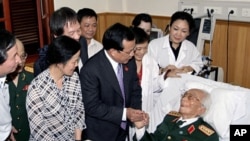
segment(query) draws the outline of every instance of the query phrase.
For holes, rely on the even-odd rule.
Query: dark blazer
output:
[[[180,117],[180,115],[176,112],[170,112],[169,114],[165,116],[164,120],[157,128],[155,132],[150,134],[146,132],[140,141],[164,141],[168,140],[175,141],[219,141],[219,139],[218,135],[212,127],[201,118],[200,118],[196,121],[195,122],[180,128],[177,124],[176,122]],[[137,141],[135,135],[133,139],[132,140]]]
[[[35,62],[33,66],[34,68],[34,77],[35,77],[41,73],[43,71],[49,67],[49,62],[48,64],[47,57],[48,45],[43,46],[45,47],[39,49],[39,54],[38,58]],[[79,42],[81,45],[80,53],[80,57],[83,65],[84,64],[87,62],[88,58],[88,53],[87,48],[88,48],[86,39],[85,38],[81,36],[79,40]],[[78,74],[79,74],[78,67],[75,69]]]
[[[84,104],[85,108],[85,112],[87,129],[83,133],[89,139],[96,141],[116,141],[120,140],[117,137],[119,133],[121,121],[122,121],[123,107],[123,99],[122,95],[116,75],[113,69],[111,64],[105,55],[104,50],[101,51],[88,60],[88,61],[80,71],[80,77]],[[136,72],[136,66],[134,60],[130,60],[126,65],[123,65],[124,86],[126,98],[126,102],[125,107],[131,107],[137,109],[141,109],[141,88],[138,82],[138,78]]]
[[[80,53],[80,57],[83,65],[84,64],[87,62],[88,58],[88,47],[87,42],[85,38],[81,36],[79,40],[79,41],[81,45]]]

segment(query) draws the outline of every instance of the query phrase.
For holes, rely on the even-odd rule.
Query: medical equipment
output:
[[[163,31],[161,29],[154,27],[152,29],[151,27],[150,37],[150,41],[154,39],[159,38],[163,36]]]

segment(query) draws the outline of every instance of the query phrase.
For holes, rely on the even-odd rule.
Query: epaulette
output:
[[[176,111],[172,111],[167,114],[169,115],[177,117],[180,117],[182,115],[178,112]]]
[[[208,127],[204,125],[201,125],[197,128],[200,130],[205,134],[208,136],[212,135],[215,131],[212,129],[211,129]]]
[[[25,66],[24,69],[29,72],[32,73],[34,73],[34,71],[33,67],[27,66]]]

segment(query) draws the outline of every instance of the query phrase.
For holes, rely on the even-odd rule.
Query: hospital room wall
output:
[[[250,60],[250,22],[243,22],[231,21],[228,29],[228,25],[227,21],[221,20],[217,20],[215,28],[214,39],[212,45],[212,58],[213,60],[212,65],[218,66],[223,68],[224,72],[224,81],[230,83],[241,86],[245,87],[250,88]],[[137,13],[145,12],[151,14],[153,19],[153,23],[160,29],[165,30],[166,25],[170,22],[170,17],[178,8],[178,0],[168,0],[167,5],[165,0],[156,0],[159,2],[155,4],[155,0],[138,0],[134,1],[130,0],[110,0],[105,2],[98,0],[74,0],[74,2],[66,0],[54,0],[55,9],[63,6],[67,6],[72,8],[77,11],[79,9],[84,7],[88,7],[93,8],[97,12],[99,17],[98,22],[98,30],[96,35],[96,39],[100,41],[102,40],[102,36],[104,32],[108,27],[116,22],[120,22],[126,25],[131,25],[131,21]],[[208,54],[209,43],[205,43],[205,50],[204,54]],[[229,34],[227,36],[227,30]],[[236,0],[230,0],[233,1],[238,1]],[[243,0],[246,1],[250,1],[250,0]]]

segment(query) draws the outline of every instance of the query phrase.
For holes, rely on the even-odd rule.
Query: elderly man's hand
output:
[[[127,117],[131,122],[135,122],[143,120],[144,117],[143,116],[144,112],[140,110],[131,108],[127,108]]]
[[[144,113],[143,118],[143,120],[135,122],[134,123],[137,129],[143,128],[145,126],[149,124],[149,115],[146,113]]]

